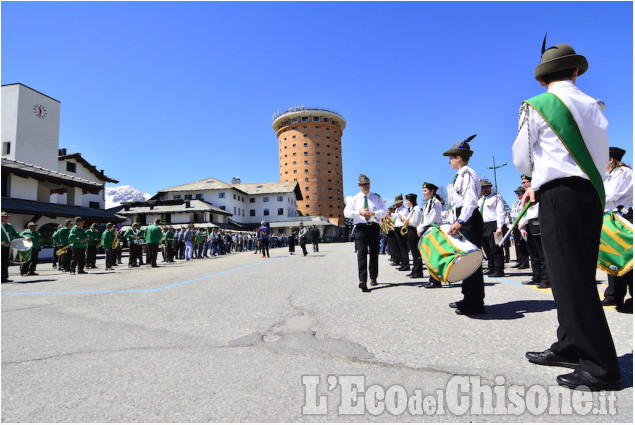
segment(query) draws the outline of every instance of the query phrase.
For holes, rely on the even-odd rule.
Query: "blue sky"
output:
[[[348,121],[342,139],[344,195],[357,193],[356,177],[363,172],[373,180],[372,189],[391,201],[395,193],[420,193],[424,180],[445,187],[455,176],[442,152],[472,134],[479,134],[472,144],[475,153],[470,164],[481,177],[495,178],[490,166],[510,161],[520,102],[544,91],[532,76],[546,31],[549,45],[569,43],[589,60],[589,71],[576,83],[586,94],[606,101],[610,143],[627,149],[626,162],[633,164],[633,7],[631,2],[1,2],[1,84],[21,83],[61,101],[60,146],[79,153],[113,178],[154,195],[157,190],[210,177],[228,182],[236,175],[245,183],[279,181],[278,150],[271,114],[297,104],[335,110]],[[497,171],[499,191],[510,204],[514,200],[513,189],[520,185],[520,175],[511,162]]]

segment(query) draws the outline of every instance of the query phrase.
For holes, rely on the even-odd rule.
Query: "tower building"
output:
[[[281,182],[299,182],[303,199],[297,203],[298,210],[304,216],[324,216],[335,225],[344,225],[343,208],[344,210],[341,139],[346,123],[345,119],[338,113],[324,109],[300,107],[291,108],[283,113],[277,112],[273,118],[273,128],[279,141],[279,166]]]

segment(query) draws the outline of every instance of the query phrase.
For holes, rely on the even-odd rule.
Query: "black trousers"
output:
[[[152,244],[148,243],[147,246],[147,260],[151,265],[153,267],[157,267],[158,248],[158,244]]]
[[[389,249],[390,259],[394,262],[400,264],[400,252],[397,246],[396,238],[394,230],[389,230],[387,234],[387,241]]]
[[[462,281],[462,292],[464,299],[460,302],[465,309],[474,308],[480,308],[484,303],[485,294],[484,291],[484,282],[482,266],[481,266],[471,275]],[[475,209],[469,219],[462,225],[461,232],[468,240],[479,248],[483,247],[483,218],[478,209]],[[456,217],[460,216],[462,208],[457,208]]]
[[[108,269],[112,267],[114,259],[114,255],[115,251],[112,249],[105,249],[105,265],[106,269]]]
[[[267,238],[261,238],[260,243],[260,247],[262,256],[270,257],[269,256],[269,239]]]
[[[503,248],[498,246],[495,242],[494,232],[497,230],[497,224],[496,220],[495,221],[483,223],[483,249],[488,261],[488,270],[503,273],[504,271],[504,253]]]
[[[604,299],[615,302],[618,306],[624,304],[624,299],[628,290],[629,294],[633,297],[633,270],[620,277],[607,274],[608,286],[604,293]],[[623,216],[626,219],[632,223],[632,209],[630,209],[628,213]]]
[[[96,262],[97,250],[96,246],[87,246],[86,252],[86,263],[87,267],[91,268],[95,268],[96,266]]]
[[[529,259],[527,247],[527,243],[522,237],[520,231],[515,226],[512,232],[514,239],[515,248],[516,254],[516,260],[517,264],[525,266],[529,264]]]
[[[552,345],[551,350],[568,359],[579,360],[578,368],[586,371],[598,378],[612,380],[620,377],[620,372],[615,347],[599,296],[595,277],[598,256],[603,213],[597,192],[590,181],[582,178],[563,178],[547,183],[540,188],[539,216],[543,246],[558,316],[557,342]]]
[[[402,235],[401,232],[402,227],[400,226],[395,228],[394,234],[395,236],[398,253],[399,259],[400,266],[408,269],[410,268],[409,261],[409,252],[408,239],[407,235]]]
[[[76,268],[80,272],[84,272],[85,262],[85,247],[83,248],[72,248],[72,258],[70,268],[71,271],[75,272]]]
[[[36,268],[39,256],[40,249],[31,249],[31,256],[29,261],[24,263],[20,267],[20,271],[22,275],[30,273],[35,273]]]
[[[540,224],[533,219],[529,221],[526,227],[527,235],[527,244],[532,272],[532,280],[535,282],[550,283],[549,277],[543,245]]]
[[[72,256],[72,248],[69,247],[64,254],[60,255],[59,258],[59,267],[63,269],[65,271],[70,271],[71,260]]]
[[[304,256],[308,255],[308,253],[306,247],[306,242],[307,242],[306,238],[300,237],[300,243],[299,243],[302,250]]]
[[[367,224],[362,223],[356,225],[355,236],[355,245],[357,253],[359,283],[366,285],[369,275],[371,280],[377,279],[378,275],[379,238],[380,227],[377,223]]]
[[[143,263],[142,258],[142,246],[133,242],[130,242],[129,249],[129,266],[137,265],[141,265]]]
[[[412,256],[413,260],[412,274],[423,274],[423,261],[418,246],[419,238],[417,234],[417,229],[413,226],[409,226],[409,230],[407,234],[407,240],[409,249]]]
[[[8,280],[9,276],[9,272],[8,270],[9,266],[10,248],[2,245],[1,250],[1,280],[2,282],[6,282]]]
[[[295,239],[293,236],[288,238],[288,244],[289,252],[291,253],[295,253]]]

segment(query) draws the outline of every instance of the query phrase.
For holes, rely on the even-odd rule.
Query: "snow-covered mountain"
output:
[[[121,185],[123,186],[110,187],[106,187],[105,204],[106,209],[118,206],[123,202],[136,201],[141,201],[149,199],[151,195],[140,191],[129,185]]]

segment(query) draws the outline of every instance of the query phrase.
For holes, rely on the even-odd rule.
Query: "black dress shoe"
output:
[[[401,271],[410,271],[410,267],[402,267],[404,266],[400,267],[396,270]]]
[[[490,274],[488,274],[488,277],[504,277],[505,275],[504,273],[499,271],[500,272],[494,272]]]
[[[523,265],[519,265],[518,268],[520,270],[524,269],[528,269],[529,267],[529,265],[527,264],[521,264]]]
[[[456,301],[458,302],[453,302],[449,303],[449,307],[452,308],[456,309],[460,307],[461,305],[461,301]]]
[[[551,288],[551,285],[549,283],[545,282],[542,282],[536,287],[544,289]]]
[[[524,285],[531,285],[537,284],[541,283],[532,279],[529,280],[520,282]]]
[[[621,377],[613,380],[604,380],[597,378],[585,370],[577,369],[573,372],[568,374],[557,376],[556,380],[561,385],[573,389],[595,391],[618,391],[624,389]]]
[[[391,265],[389,266],[400,266],[400,263],[393,262],[389,264]]]
[[[38,276],[39,274],[35,272],[30,272],[26,275],[31,276]]]
[[[618,305],[617,301],[611,298],[605,298],[601,301],[601,305],[606,306],[616,306]]]
[[[568,360],[558,355],[549,349],[542,352],[528,352],[525,354],[528,359],[531,363],[548,366],[558,366],[562,367],[575,368],[578,366],[578,362]]]
[[[361,292],[370,292],[370,290],[365,283],[359,283],[358,287],[363,291]]]
[[[417,278],[422,278],[424,277],[422,273],[420,273],[414,274],[412,273],[408,275],[409,277],[414,279]]]
[[[468,316],[485,314],[485,310],[484,306],[476,307],[471,307],[461,306],[455,309],[455,313],[459,315],[464,315]]]
[[[376,279],[371,279],[370,281],[370,285],[373,286],[377,286],[378,284]]]
[[[13,280],[7,279],[3,280],[2,279],[1,283],[8,283],[13,282]]]
[[[429,282],[425,284],[424,287],[428,289],[438,288],[442,287],[442,284],[439,282]]]
[[[406,277],[411,277],[412,276],[412,272],[407,274],[406,273]]]

